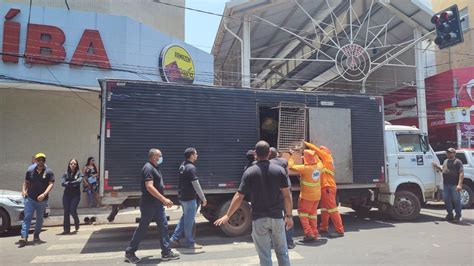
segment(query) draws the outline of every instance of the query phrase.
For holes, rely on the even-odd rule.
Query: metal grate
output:
[[[279,106],[279,119],[278,138],[278,142],[277,147],[280,150],[287,150],[291,147],[294,150],[295,146],[301,145],[301,141],[305,139],[306,125],[306,105],[304,104],[295,103],[281,102]]]

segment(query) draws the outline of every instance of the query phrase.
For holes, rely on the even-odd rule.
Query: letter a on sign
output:
[[[76,66],[80,67],[86,65],[87,63],[96,65],[101,68],[106,69],[110,69],[111,67],[110,63],[99,32],[96,30],[92,30],[88,29],[84,31],[84,32],[77,47],[71,60],[71,66]]]

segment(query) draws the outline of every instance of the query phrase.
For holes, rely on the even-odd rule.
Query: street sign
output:
[[[445,118],[446,124],[457,123],[470,123],[470,108],[468,107],[455,107],[451,108],[445,109]]]

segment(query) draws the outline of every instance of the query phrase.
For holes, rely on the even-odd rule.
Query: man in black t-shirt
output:
[[[287,177],[283,168],[275,164],[271,164],[269,160],[270,148],[268,143],[264,141],[259,141],[255,147],[255,152],[257,156],[258,162],[254,165],[248,168],[244,173],[238,190],[234,196],[226,214],[213,223],[217,226],[226,224],[230,218],[243,202],[245,196],[249,196],[252,206],[252,236],[260,261],[260,265],[271,265],[271,242],[273,244],[279,265],[290,265],[288,250],[285,233],[285,224],[287,230],[293,226],[292,209],[292,202],[288,185]],[[285,210],[285,216],[283,220],[283,210]]]
[[[207,201],[200,185],[197,174],[197,170],[195,164],[198,158],[198,154],[196,148],[187,148],[184,153],[185,161],[182,162],[179,168],[179,175],[178,198],[182,207],[183,214],[178,223],[173,234],[170,239],[171,239],[172,246],[195,249],[202,249],[201,245],[195,243],[193,236],[193,227],[198,206],[197,199],[198,195],[202,203],[203,207],[207,205]],[[183,237],[184,239],[180,242]]]
[[[27,239],[34,211],[36,213],[36,221],[33,241],[37,242],[40,241],[39,235],[41,232],[43,222],[44,212],[47,205],[49,193],[53,187],[54,181],[54,174],[52,170],[46,167],[45,163],[46,161],[46,155],[43,153],[39,153],[35,155],[36,166],[28,170],[26,174],[24,184],[23,182],[22,194],[24,198],[24,217],[21,230],[21,237],[19,241],[19,247],[24,247],[27,243]]]
[[[285,171],[289,188],[290,188],[290,197],[291,195],[291,181],[288,175],[288,160],[284,158],[280,157],[280,154],[276,148],[272,147],[270,149],[270,157],[269,155],[270,162],[278,165],[282,167]],[[294,231],[294,227],[290,227],[292,228],[286,230],[286,235],[287,245],[289,249],[291,249],[295,248],[295,244],[293,240]]]
[[[158,165],[162,163],[163,159],[160,149],[151,149],[148,155],[149,161],[142,167],[141,181],[142,199],[141,197],[140,209],[141,215],[139,224],[134,233],[131,241],[125,252],[125,261],[135,264],[141,261],[135,254],[142,239],[143,239],[151,221],[154,219],[157,225],[157,228],[160,234],[160,240],[162,260],[170,260],[179,259],[179,255],[172,252],[170,247],[167,221],[164,206],[169,208],[173,206],[173,202],[164,196],[164,184],[161,172],[159,169]]]
[[[447,212],[446,220],[455,222],[459,222],[461,219],[461,211],[462,209],[460,192],[462,188],[464,176],[463,165],[461,161],[455,157],[456,151],[453,147],[446,150],[447,158],[441,166],[435,163],[433,164],[438,170],[442,172],[443,176],[443,197],[445,205]],[[453,204],[456,214],[453,218]]]

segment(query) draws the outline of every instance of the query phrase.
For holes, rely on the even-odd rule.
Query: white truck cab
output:
[[[385,185],[380,188],[378,197],[379,209],[390,214],[394,218],[400,220],[413,220],[419,215],[422,203],[427,201],[436,199],[438,193],[441,180],[435,171],[432,165],[433,162],[439,163],[437,156],[429,144],[427,136],[415,127],[396,125],[385,125],[386,180]]]

